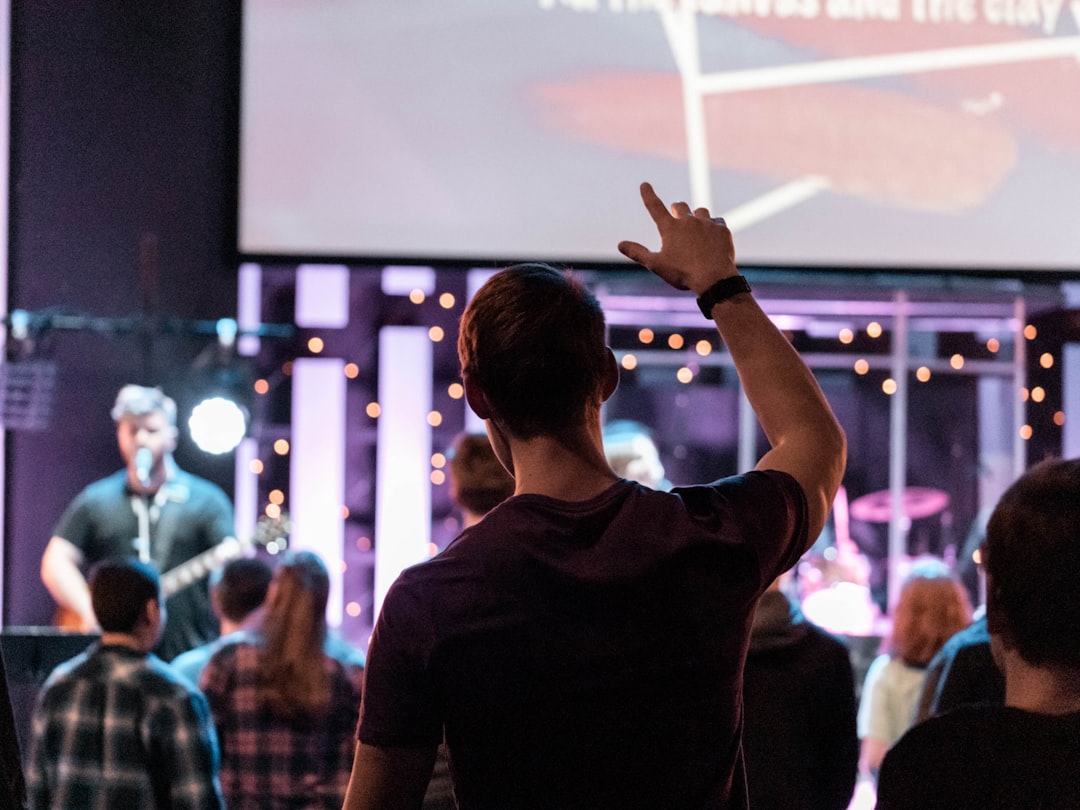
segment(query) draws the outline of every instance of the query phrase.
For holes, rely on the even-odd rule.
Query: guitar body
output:
[[[258,546],[268,547],[273,554],[285,549],[291,525],[285,515],[273,519],[266,517],[259,520],[254,537],[245,541],[230,537],[209,549],[162,574],[160,578],[163,597],[167,598],[202,579],[231,560],[244,556],[248,549]],[[53,615],[53,624],[56,628],[74,632],[87,632],[87,628],[78,613],[65,606],[58,605]]]

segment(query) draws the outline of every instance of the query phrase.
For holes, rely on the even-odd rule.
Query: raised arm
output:
[[[713,305],[711,314],[732,358],[745,391],[771,446],[755,467],[759,469],[774,469],[789,473],[799,482],[807,496],[809,514],[808,543],[813,543],[823,527],[846,465],[846,438],[811,371],[749,293],[738,292]],[[659,232],[662,247],[655,253],[637,242],[621,241],[618,250],[674,287],[701,295],[721,281],[738,275],[732,236],[722,219],[713,219],[704,207],[692,211],[686,203],[673,203],[669,210],[647,182],[641,186],[642,199]]]

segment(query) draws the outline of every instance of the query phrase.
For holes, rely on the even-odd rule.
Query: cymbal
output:
[[[907,487],[903,492],[901,502],[903,515],[911,520],[931,516],[944,510],[949,504],[949,496],[945,491],[924,487]],[[852,518],[870,522],[888,523],[892,516],[892,494],[890,490],[883,490],[861,496],[850,503],[849,511]]]

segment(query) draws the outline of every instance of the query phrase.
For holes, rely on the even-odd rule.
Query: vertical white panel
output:
[[[382,328],[379,338],[379,382],[378,399],[381,409],[377,432],[374,611],[377,617],[387,590],[403,569],[429,557],[431,503],[430,482],[432,439],[427,417],[432,407],[432,345],[425,327],[395,327]]]
[[[908,374],[910,354],[908,321],[909,311],[909,301],[905,292],[899,291],[894,294],[894,306],[895,316],[892,337],[893,342],[891,367],[896,389],[890,400],[890,428],[889,479],[892,510],[888,534],[887,604],[891,613],[897,604],[905,572],[900,563],[907,555],[907,544],[910,522],[903,510],[903,496],[906,485],[907,449]]]
[[[342,614],[342,573],[344,530],[343,522],[346,422],[346,380],[343,360],[331,358],[298,358],[293,364],[289,510],[293,524],[289,547],[314,551],[323,558],[329,569],[331,586],[326,618],[332,626],[339,626]]]
[[[467,275],[467,297],[469,302],[480,287],[493,275],[497,272],[489,269],[470,269]],[[483,432],[487,429],[484,420],[480,419],[466,403],[464,429],[469,432]]]
[[[255,335],[243,333],[257,330],[261,323],[262,315],[261,309],[262,279],[261,265],[253,263],[243,263],[238,270],[238,290],[237,323],[242,335],[237,342],[237,351],[239,355],[248,357],[258,355],[260,348],[260,339]]]
[[[234,463],[234,494],[235,530],[238,540],[247,541],[254,536],[259,511],[258,494],[258,477],[251,471],[252,463],[258,456],[258,440],[249,437],[243,439],[235,450]]]
[[[1062,442],[1062,457],[1067,458],[1075,458],[1080,456],[1080,343],[1067,343],[1063,345],[1062,370],[1063,380],[1062,409],[1065,415]]]
[[[295,321],[298,326],[309,328],[345,328],[349,322],[349,271],[345,265],[302,265],[297,268],[296,282]]]

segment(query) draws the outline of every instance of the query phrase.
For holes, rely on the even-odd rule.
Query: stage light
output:
[[[248,432],[250,418],[249,406],[255,386],[254,376],[247,362],[236,354],[235,345],[238,332],[236,322],[231,319],[220,319],[216,325],[217,341],[206,348],[194,362],[189,372],[188,383],[191,394],[189,402],[195,402],[187,421],[190,437],[197,447],[208,454],[220,455],[233,451]]]
[[[247,432],[247,411],[232,400],[222,396],[214,396],[203,400],[194,407],[188,421],[190,435],[195,444],[205,452],[217,455],[229,452],[236,448]]]

